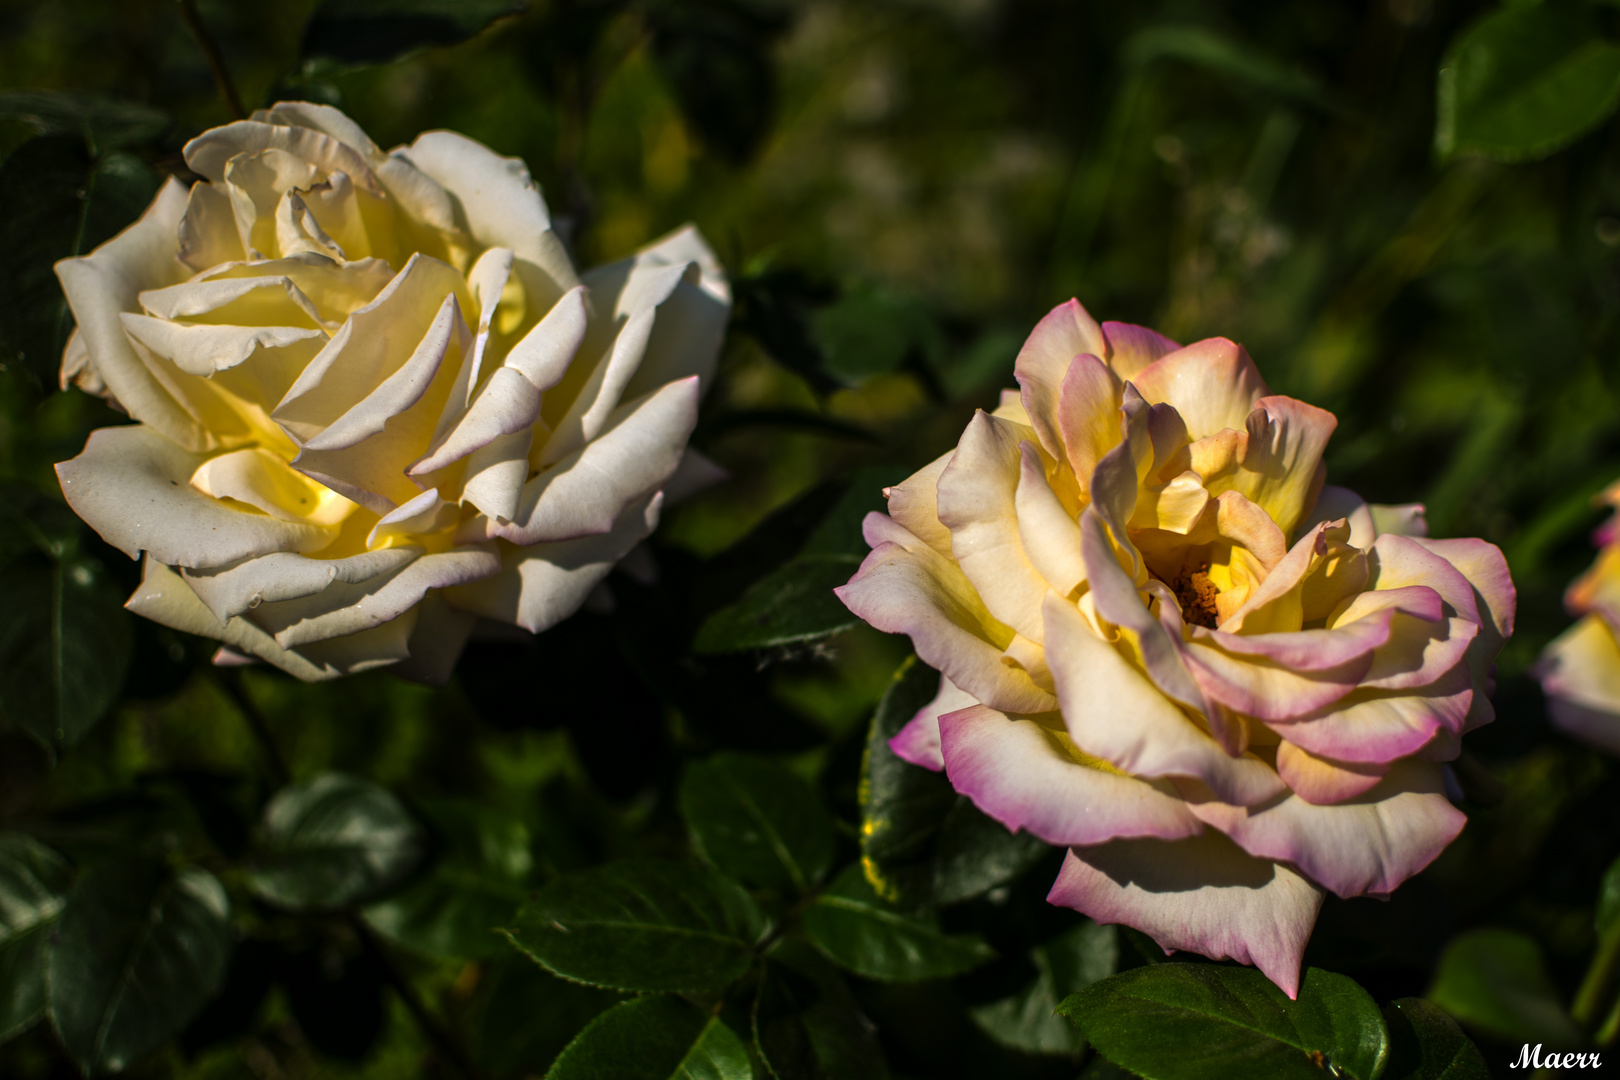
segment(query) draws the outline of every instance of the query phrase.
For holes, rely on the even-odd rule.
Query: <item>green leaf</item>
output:
[[[435,799],[417,803],[445,850],[424,876],[384,899],[367,906],[362,913],[368,923],[385,936],[424,955],[448,959],[486,958],[507,953],[497,929],[508,923],[529,892],[528,882],[533,870],[529,830],[515,818],[472,801]]]
[[[599,1016],[563,1051],[546,1075],[547,1080],[754,1080],[746,1044],[712,1012],[670,995],[655,995],[624,1002]]]
[[[717,868],[755,886],[773,889],[788,895],[802,895],[829,870],[834,856],[833,824],[812,788],[802,779],[773,760],[728,752],[689,766],[679,790],[680,807],[699,854]]]
[[[861,522],[867,513],[884,509],[883,487],[899,480],[892,468],[869,468],[855,475],[842,497],[793,558],[749,587],[737,601],[711,614],[700,627],[693,643],[693,651],[702,654],[743,652],[817,640],[848,629],[861,621],[839,601],[832,590],[847,583],[858,569],[867,551],[861,536]]]
[[[43,389],[55,388],[62,355],[74,323],[52,266],[57,260],[87,253],[136,219],[158,190],[158,178],[148,166],[127,154],[113,153],[94,160],[79,135],[44,135],[25,142],[0,163],[0,205],[7,209],[0,217],[0,249],[8,253],[0,263],[0,294],[9,298],[0,308],[0,339],[7,357],[16,357]]]
[[[590,1021],[623,999],[619,993],[562,979],[512,952],[507,960],[490,963],[475,992],[471,1029],[474,1034],[473,1052],[485,1073],[495,1077],[541,1075]]]
[[[889,742],[938,691],[939,675],[912,657],[902,665],[877,708],[869,733],[860,790],[862,806],[862,854],[867,873],[884,899],[905,906],[943,905],[971,899],[1014,879],[1038,861],[1049,847],[1032,835],[1010,832],[957,794],[944,776],[902,760],[890,749]]]
[[[754,945],[763,931],[763,919],[752,899],[735,882],[712,870],[664,860],[628,860],[569,874],[552,881],[520,909],[507,935],[514,945],[551,971],[568,979],[629,991],[663,991],[720,988],[742,975],[752,963]]]
[[[93,151],[102,152],[149,143],[165,133],[173,124],[172,118],[161,110],[127,101],[112,100],[89,94],[52,90],[26,89],[0,91],[0,116],[19,120],[39,134],[59,134],[78,135]]]
[[[1554,1046],[1578,1046],[1585,1041],[1557,998],[1558,994],[1547,973],[1539,944],[1524,934],[1505,929],[1488,928],[1469,931],[1452,939],[1442,955],[1426,997],[1463,1023],[1507,1041],[1545,1042]]]
[[[391,793],[362,779],[337,773],[327,773],[280,790],[266,806],[249,877],[252,890],[265,901],[291,911],[332,911],[373,897],[402,881],[420,862],[425,846],[421,828]]]
[[[527,0],[321,0],[306,25],[302,47],[303,57],[317,66],[384,64],[423,48],[456,44],[471,38],[498,19],[528,10]]]
[[[814,899],[803,915],[803,930],[819,949],[835,962],[860,975],[880,981],[906,982],[957,975],[994,958],[996,953],[976,935],[944,934],[932,916],[902,912],[879,897],[867,880],[859,864],[853,864],[840,873],[829,887]]]
[[[72,872],[65,860],[50,848],[20,833],[0,833],[0,1042],[10,1038],[33,1024],[46,1010],[46,994],[44,977],[48,940],[61,914]]]
[[[771,951],[763,972],[752,1012],[752,1027],[756,1048],[775,1080],[883,1080],[888,1073],[874,1026],[861,1012],[837,971],[822,955],[801,941],[786,939]]]
[[[58,562],[32,558],[10,563],[0,570],[0,609],[8,614],[0,623],[0,706],[20,727],[51,745],[74,745],[104,716],[122,689],[131,656],[133,637],[128,613],[123,610],[123,596],[97,562],[76,557]]]
[[[218,879],[195,865],[173,872],[159,861],[139,856],[119,858],[87,868],[69,895],[48,957],[48,1007],[64,1048],[87,1071],[118,1071],[166,1042],[183,1027],[217,989],[224,974],[232,943],[228,898]]]
[[[1390,1033],[1390,1060],[1382,1080],[1488,1080],[1490,1073],[1478,1048],[1466,1037],[1453,1019],[1440,1008],[1423,999],[1403,998],[1394,1001],[1384,1008],[1383,1014]]]
[[[1114,972],[1118,962],[1119,942],[1114,926],[1101,926],[1088,919],[1031,950],[1027,956],[1036,973],[1034,979],[1007,997],[968,1009],[974,1022],[993,1039],[1021,1051],[1045,1054],[1079,1054],[1087,1045],[1075,1027],[1054,1014],[1061,1001]]]
[[[1242,1080],[1262,1076],[1284,1080],[1320,1080],[1325,1070],[1357,1080],[1374,1080],[1383,1068],[1390,1040],[1382,1016],[1370,996],[1349,978],[1315,968],[1307,969],[1297,1000],[1292,1001],[1264,975],[1251,968],[1176,963],[1137,968],[1100,981],[1065,1000],[1058,1010],[1074,1021],[1094,1048],[1113,1062],[1149,1080]]]
[[[1507,162],[1543,158],[1597,126],[1620,105],[1620,47],[1604,39],[1598,12],[1586,5],[1547,3],[1505,7],[1484,17],[1456,36],[1439,68],[1436,147],[1441,155],[1478,154]]]

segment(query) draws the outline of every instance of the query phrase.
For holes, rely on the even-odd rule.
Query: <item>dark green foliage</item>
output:
[[[222,979],[231,948],[230,904],[218,879],[198,866],[174,870],[146,856],[125,856],[87,869],[70,892],[49,952],[47,979],[50,1015],[68,1053],[87,1071],[120,1070],[167,1041],[202,1007]]]
[[[888,743],[938,691],[940,676],[912,657],[902,667],[876,710],[868,735],[862,786],[862,854],[870,876],[885,899],[907,906],[954,903],[976,897],[1019,876],[1049,849],[1044,843],[1025,833],[1014,834],[976,809],[969,800],[957,794],[944,776],[899,759]]]
[[[750,1080],[754,1077],[743,1040],[717,1016],[680,998],[667,995],[653,995],[622,1003],[598,1017],[563,1051],[547,1075],[548,1080]]]
[[[727,753],[689,767],[679,792],[681,809],[698,852],[717,868],[753,885],[773,889],[786,896],[803,895],[829,870],[834,854],[833,826],[814,793],[802,779],[767,759]]]
[[[1389,1036],[1377,1007],[1367,992],[1346,977],[1315,969],[1307,970],[1297,1000],[1292,1001],[1265,976],[1252,969],[1211,965],[1163,964],[1136,969],[1107,978],[1066,999],[1058,1008],[1102,1055],[1148,1080],[1237,1080],[1249,1077],[1318,1078],[1325,1068],[1357,1080],[1378,1080],[1389,1052]]]
[[[988,1036],[1014,1048],[1032,1053],[1077,1054],[1086,1048],[1084,1039],[1073,1026],[1056,1015],[1056,1009],[1067,997],[1114,973],[1119,959],[1119,945],[1115,929],[1085,920],[1030,950],[1027,956],[1035,977],[1006,997],[970,1008],[970,1015]]]
[[[388,791],[358,778],[339,774],[325,774],[282,790],[266,806],[250,879],[256,895],[292,912],[335,910],[368,899],[400,882],[416,867],[423,854],[423,832],[399,802]]]
[[[27,835],[0,832],[0,1039],[10,1038],[30,1026],[44,1014],[46,1007],[45,969],[50,936],[61,915],[72,872],[60,855]]]
[[[745,891],[714,871],[658,860],[633,860],[565,875],[544,888],[519,910],[508,936],[516,946],[557,975],[595,985],[630,991],[718,989],[740,976],[751,964],[753,946],[764,928],[761,913]]]
[[[752,1032],[759,1054],[776,1080],[881,1080],[888,1075],[873,1025],[861,1012],[841,977],[825,958],[804,943],[790,940],[782,943],[767,956],[752,1011]]]
[[[1450,942],[1440,960],[1426,997],[1456,1018],[1481,1031],[1506,1040],[1538,1042],[1572,1049],[1581,1043],[1581,1035],[1565,1011],[1548,976],[1540,946],[1525,934],[1503,929],[1484,928],[1464,933]]]
[[[1596,126],[1620,105],[1620,45],[1606,39],[1603,15],[1595,4],[1549,3],[1506,7],[1477,21],[1454,40],[1440,66],[1436,147],[1443,156],[1472,152],[1507,162],[1544,157]]]
[[[0,308],[0,339],[9,362],[20,363],[44,389],[53,389],[73,322],[52,267],[57,260],[89,252],[134,220],[157,192],[158,178],[141,160],[119,151],[92,156],[85,139],[97,136],[90,116],[81,119],[89,134],[44,134],[16,148],[0,165],[0,249],[8,253],[0,265],[0,293],[9,298]],[[114,145],[143,131],[114,130],[105,137]],[[26,108],[39,103],[24,99],[15,115],[33,116]],[[66,120],[59,111],[51,116],[52,126],[65,126]]]
[[[315,8],[304,31],[303,56],[308,61],[358,65],[388,62],[423,48],[455,44],[474,36],[495,20],[526,11],[526,0],[323,0]]]
[[[993,958],[995,954],[978,936],[943,933],[936,919],[924,914],[903,911],[884,901],[873,889],[858,864],[843,870],[827,889],[815,898],[804,917],[806,935],[831,959],[859,975],[882,981],[904,982],[945,977],[967,971]]]
[[[1386,1005],[1382,1013],[1390,1034],[1389,1065],[1384,1074],[1385,1080],[1483,1080],[1490,1075],[1480,1051],[1462,1032],[1452,1018],[1434,1004],[1419,998],[1403,998]]]

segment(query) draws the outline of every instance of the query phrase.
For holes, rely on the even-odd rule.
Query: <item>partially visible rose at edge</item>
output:
[[[1600,551],[1591,567],[1571,584],[1565,595],[1565,607],[1578,621],[1545,648],[1537,668],[1546,695],[1549,719],[1560,731],[1610,754],[1620,755],[1620,481],[1599,495],[1598,501],[1616,508],[1616,512],[1594,537]]]
[[[414,679],[445,680],[478,616],[541,631],[573,613],[616,563],[655,528],[664,503],[716,479],[719,470],[686,447],[728,318],[730,290],[713,254],[690,226],[622,261],[577,275],[525,166],[459,134],[437,130],[385,154],[344,114],[327,106],[285,102],[191,140],[186,164],[205,179],[189,188],[171,179],[137,223],[87,256],[56,265],[77,325],[64,354],[62,380],[103,396],[138,423],[94,431],[81,455],[56,467],[68,504],[109,543],[145,561],[143,582],[127,606],[162,624],[222,641],[217,663],[265,661],[310,680],[386,665]]]
[[[1291,997],[1298,990],[1301,957],[1325,894],[1385,896],[1435,858],[1466,821],[1445,795],[1442,763],[1457,756],[1463,733],[1490,721],[1491,663],[1512,629],[1516,595],[1500,551],[1481,540],[1428,540],[1420,507],[1372,507],[1346,489],[1324,486],[1323,450],[1337,422],[1330,413],[1271,392],[1245,351],[1224,338],[1181,346],[1144,327],[1097,322],[1074,300],[1039,323],[1014,363],[1018,385],[993,413],[977,412],[956,448],[887,492],[889,510],[864,522],[871,553],[839,595],[851,610],[881,630],[909,635],[921,660],[942,673],[940,692],[890,744],[904,759],[939,771],[995,820],[1071,850],[1048,898],[1100,921],[1136,926],[1164,947],[1255,964]]]

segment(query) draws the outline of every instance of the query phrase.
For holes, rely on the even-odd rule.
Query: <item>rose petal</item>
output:
[[[655,492],[627,506],[609,531],[569,540],[518,547],[500,543],[501,567],[497,574],[472,584],[446,590],[445,599],[456,609],[521,626],[532,633],[540,633],[577,611],[591,591],[607,577],[616,563],[653,531],[657,524],[663,501],[662,493]]]
[[[1068,597],[1086,581],[1086,568],[1081,549],[1081,534],[1077,520],[1071,515],[1049,483],[1044,465],[1034,444],[1026,441],[1020,445],[1020,472],[1015,499],[1015,509],[1021,542],[1030,564],[1050,588],[1061,596]],[[890,513],[894,513],[894,500],[890,499]]]
[[[1323,890],[1285,865],[1249,856],[1221,834],[1209,830],[1201,836],[1172,842],[1153,839],[1118,840],[1102,845],[1071,850],[1047,899],[1052,903],[1073,908],[1102,924],[1124,924],[1143,931],[1167,951],[1190,950],[1215,959],[1232,959],[1254,965],[1291,997],[1297,995],[1303,952],[1323,899]]]
[[[1144,368],[1161,357],[1182,348],[1177,343],[1153,330],[1138,325],[1109,321],[1101,324],[1101,329],[1109,347],[1107,355],[1109,365],[1121,380],[1131,380]]]
[[[214,445],[210,436],[160,385],[134,351],[118,316],[137,309],[136,297],[141,291],[176,284],[186,276],[186,267],[178,261],[177,230],[187,202],[185,186],[172,179],[165,184],[139,220],[85,257],[62,260],[54,266],[94,369],[112,397],[125,412],[187,449],[204,450]]]
[[[328,546],[338,534],[337,527],[285,521],[225,504],[191,487],[190,478],[206,460],[179,447],[144,425],[100,429],[92,433],[80,455],[55,467],[69,506],[109,543],[134,558],[143,550],[170,566],[211,567],[277,551],[312,552]]]
[[[939,520],[937,498],[938,481],[955,453],[953,448],[899,484],[884,490],[889,516],[907,530],[945,556],[952,557],[951,533]]]
[[[939,722],[941,715],[978,704],[974,698],[951,683],[949,679],[941,674],[939,690],[934,699],[920,709],[888,743],[896,755],[910,763],[938,772],[945,768],[940,746],[941,739]]]
[[[957,791],[971,798],[979,809],[1014,832],[1023,829],[1049,843],[1061,845],[1095,844],[1118,838],[1151,836],[1163,839],[1177,839],[1202,833],[1202,824],[1167,781],[1137,780],[1078,750],[1066,734],[1026,718],[1014,718],[979,705],[940,716],[941,753],[947,774]]]
[[[1063,377],[1058,394],[1057,423],[1064,452],[1083,494],[1089,490],[1090,479],[1099,460],[1121,441],[1122,433],[1119,410],[1122,390],[1121,381],[1105,362],[1094,355],[1083,353],[1073,359]]]
[[[1211,338],[1191,344],[1166,355],[1135,374],[1131,380],[1147,402],[1170,404],[1185,421],[1190,439],[1196,440],[1225,429],[1241,430],[1260,400],[1272,393],[1245,350],[1226,338]]]
[[[1548,699],[1549,719],[1554,727],[1574,738],[1612,754],[1620,754],[1620,646],[1610,625],[1599,615],[1586,615],[1552,642],[1543,653],[1537,671]]]
[[[1047,586],[1024,552],[1015,502],[1022,469],[1020,443],[1034,438],[1031,429],[996,419],[980,409],[968,425],[949,464],[940,477],[937,488],[939,521],[950,530],[956,563],[976,589],[983,604],[996,619],[1038,644],[1043,638],[1040,609]]]
[[[1066,727],[1078,748],[1132,775],[1149,779],[1170,776],[1195,777],[1240,803],[1260,802],[1285,789],[1275,772],[1254,755],[1229,756],[1111,644],[1097,635],[1073,605],[1049,593],[1045,611],[1048,637],[1046,651]]]
[[[1285,739],[1317,755],[1352,762],[1387,762],[1419,752],[1439,733],[1461,734],[1474,692],[1466,669],[1459,666],[1432,684],[1407,690],[1380,690],[1360,688],[1336,702],[1313,713],[1283,721],[1270,721],[1271,727]]]
[[[1320,805],[1336,804],[1363,794],[1377,785],[1389,771],[1388,763],[1342,762],[1314,755],[1290,742],[1284,741],[1277,747],[1277,771],[1297,797],[1311,804]]]
[[[1213,802],[1193,804],[1194,812],[1255,856],[1286,861],[1340,897],[1387,895],[1405,880],[1425,867],[1459,834],[1467,819],[1445,797],[1440,765],[1411,759],[1392,762],[1389,773],[1377,786],[1361,796],[1330,806],[1313,806],[1297,796],[1286,795],[1265,804],[1240,808]]]
[[[699,389],[697,377],[689,377],[620,407],[597,437],[524,484],[516,513],[505,523],[481,515],[469,520],[457,534],[459,540],[501,538],[523,547],[606,533],[620,520],[626,508],[660,487],[674,474],[697,419]]]
[[[1081,353],[1106,358],[1108,346],[1101,329],[1076,299],[1053,308],[1037,325],[1019,352],[1014,365],[1015,377],[1021,389],[1021,401],[1042,446],[1051,457],[1061,459],[1064,452],[1060,428],[1061,388],[1072,360]]]
[[[959,567],[884,515],[873,513],[865,519],[863,531],[874,548],[849,583],[833,591],[852,612],[881,631],[908,635],[920,659],[980,702],[1008,712],[1035,713],[1055,709],[1056,699],[1035,685],[1026,672],[1003,663],[1002,652],[1011,641],[1012,631],[992,617]]]

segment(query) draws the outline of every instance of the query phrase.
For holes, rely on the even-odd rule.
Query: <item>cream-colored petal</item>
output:
[[[1020,474],[1015,500],[1018,525],[1024,550],[1031,564],[1052,590],[1061,596],[1068,597],[1086,581],[1086,569],[1081,550],[1081,536],[1078,523],[1068,512],[1048,482],[1045,467],[1035,446],[1026,440],[1020,446],[1021,457]],[[893,498],[889,504],[893,513]]]
[[[318,594],[333,583],[356,584],[393,575],[423,554],[421,547],[394,547],[383,550],[369,551],[343,559],[318,559],[287,552],[247,558],[222,567],[181,571],[181,577],[224,627],[232,619],[268,603],[276,603]]]
[[[1043,641],[1041,607],[1047,586],[1024,552],[1015,505],[1022,466],[1020,444],[1034,440],[1033,430],[995,418],[979,410],[963,434],[952,460],[938,481],[938,520],[950,530],[955,560],[995,618],[1036,643]]]
[[[952,557],[950,530],[939,520],[937,487],[939,479],[955,454],[953,448],[897,485],[883,489],[889,516],[907,530],[943,555]]]
[[[214,456],[200,465],[190,478],[191,486],[216,499],[230,499],[251,506],[280,521],[336,527],[357,508],[356,504],[293,470],[281,456],[260,446]]]
[[[1130,379],[1148,402],[1171,404],[1185,421],[1190,439],[1197,440],[1225,429],[1241,430],[1260,401],[1272,393],[1244,349],[1224,337],[1195,342],[1150,364]]]
[[[159,561],[172,566],[197,567],[221,566],[247,557],[279,551],[314,552],[330,544],[337,534],[337,527],[283,521],[255,511],[236,509],[195,489],[189,480],[206,458],[182,449],[143,425],[100,429],[92,433],[81,455],[55,466],[68,505],[109,543],[133,557],[146,550]]]
[[[133,418],[149,425],[176,444],[198,451],[212,446],[211,437],[159,383],[133,349],[119,318],[120,313],[137,310],[137,297],[142,291],[172,285],[184,279],[188,271],[178,257],[178,226],[187,206],[186,188],[173,179],[164,186],[138,221],[84,257],[63,260],[54,266],[95,371],[112,397]]]
[[[1061,459],[1064,453],[1060,419],[1061,390],[1070,366],[1076,356],[1086,353],[1106,361],[1109,346],[1099,326],[1075,298],[1053,309],[1037,325],[1015,359],[1014,372],[1021,391],[1020,398],[1043,447],[1050,456]]]
[[[445,296],[437,316],[421,337],[409,359],[331,425],[307,440],[292,463],[296,469],[382,515],[417,496],[420,489],[406,476],[406,470],[417,461],[452,390],[458,368],[472,342],[455,295]]]
[[[497,574],[473,584],[447,590],[444,598],[457,609],[516,625],[537,634],[576,612],[591,591],[608,576],[615,564],[655,529],[663,502],[661,493],[654,493],[628,506],[608,531],[571,540],[521,547],[500,543],[501,569]]]
[[[611,415],[608,426],[593,441],[528,481],[523,487],[518,509],[506,524],[481,515],[468,521],[457,536],[459,540],[500,538],[523,547],[608,532],[627,507],[662,486],[675,472],[697,418],[699,388],[696,377],[670,384],[644,398],[629,402]]]

